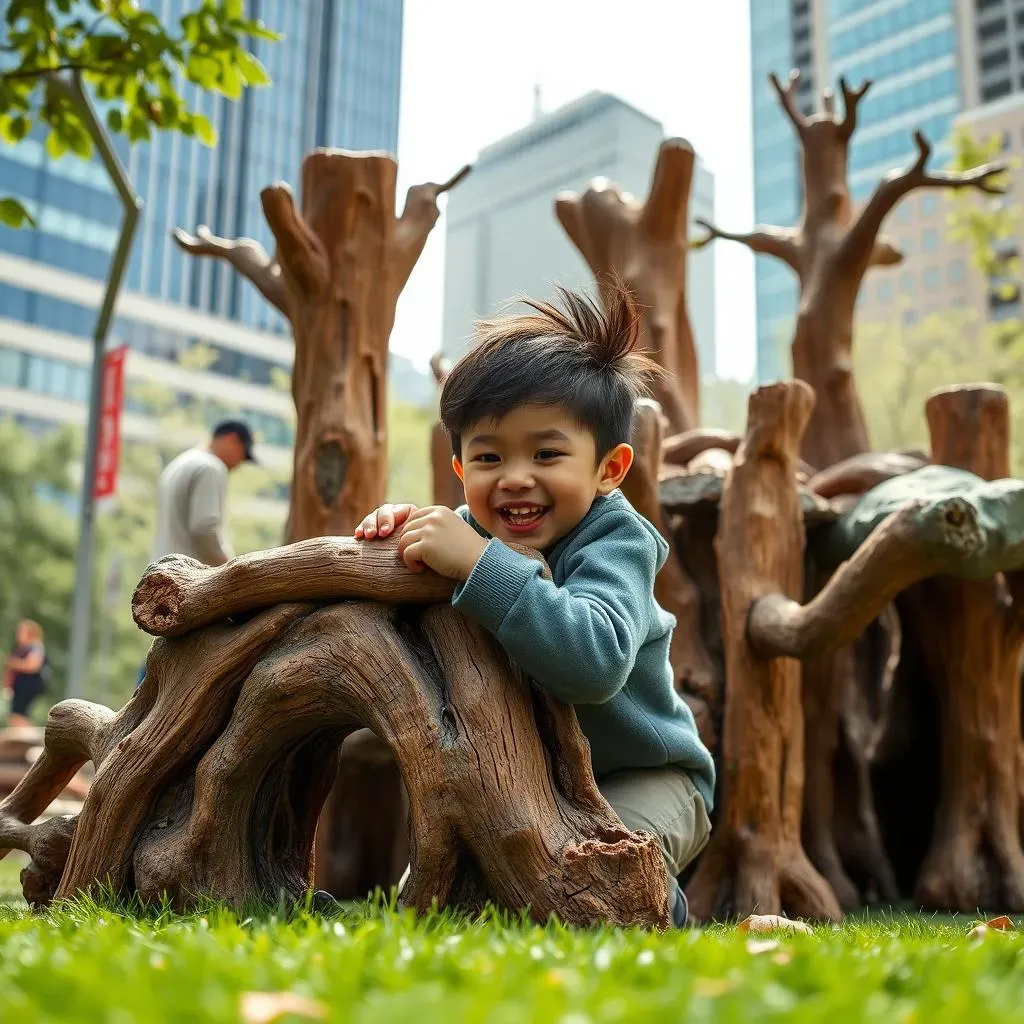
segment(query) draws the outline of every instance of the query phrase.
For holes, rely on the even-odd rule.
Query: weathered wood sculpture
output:
[[[470,173],[467,165],[444,184],[428,183],[409,188],[402,216],[395,217],[397,162],[387,153],[316,150],[306,156],[302,169],[302,212],[297,211],[290,188],[279,182],[260,193],[264,213],[277,244],[273,259],[252,239],[228,240],[200,226],[194,237],[176,229],[173,237],[186,252],[225,259],[291,322],[295,346],[292,389],[296,410],[296,435],[286,543],[328,535],[349,535],[363,516],[385,500],[387,463],[387,375],[388,347],[397,301],[439,215],[437,199]],[[342,762],[338,784],[327,806],[319,840],[318,882],[337,896],[358,896],[366,878],[385,886],[395,881],[384,866],[366,863],[371,856],[358,834],[347,828],[348,849],[334,848],[335,816],[341,825],[399,814],[401,783],[393,777],[386,793],[359,790],[360,767],[347,755]],[[390,833],[397,836],[397,817]]]
[[[594,180],[582,194],[562,193],[555,199],[555,211],[561,225],[593,271],[600,291],[616,276],[628,285],[643,307],[644,345],[669,373],[660,383],[656,394],[674,432],[697,427],[699,412],[699,377],[695,345],[686,302],[686,261],[688,249],[689,198],[696,155],[688,142],[674,137],[661,143],[647,199],[642,203],[603,178]]]
[[[878,235],[885,218],[904,196],[919,188],[975,188],[988,193],[1005,192],[997,177],[1007,166],[994,162],[964,173],[927,170],[931,146],[919,131],[914,136],[919,156],[911,167],[889,173],[855,216],[847,182],[848,149],[856,127],[858,106],[871,86],[869,80],[854,90],[842,78],[840,84],[844,100],[844,117],[836,118],[831,90],[824,92],[822,112],[807,118],[796,108],[795,95],[799,76],[795,70],[784,87],[773,73],[769,78],[800,142],[804,201],[800,223],[794,228],[762,226],[747,234],[731,234],[705,222],[710,237],[742,242],[752,250],[782,260],[795,272],[800,284],[799,306],[791,349],[794,376],[812,385],[818,398],[803,444],[803,457],[818,470],[870,449],[866,424],[852,374],[853,319],[858,290],[869,267],[897,264],[902,257],[892,242]]]
[[[811,390],[799,381],[761,388],[750,398],[747,433],[725,482],[715,545],[719,567],[726,663],[726,692],[723,734],[721,809],[709,846],[687,890],[693,914],[703,919],[785,911],[803,916],[838,919],[842,913],[829,886],[815,871],[801,846],[800,819],[803,796],[803,721],[800,705],[800,663],[792,659],[766,656],[756,650],[746,625],[758,602],[774,591],[794,601],[802,596],[804,531],[796,484],[796,452],[814,400]]]
[[[438,421],[432,427],[430,441],[430,449],[432,480],[432,500],[435,505],[443,505],[454,509],[464,504],[464,490],[460,481],[453,469],[451,441],[442,423]],[[438,389],[442,388],[451,367],[447,358],[440,351],[431,358],[431,367]]]
[[[762,387],[751,399],[747,436],[737,452],[722,491],[716,544],[727,666],[722,762],[722,806],[716,831],[690,885],[691,909],[701,917],[784,910],[807,916],[835,917],[840,910],[832,889],[810,866],[799,840],[803,791],[803,722],[798,659],[803,660],[851,645],[897,596],[946,587],[949,576],[959,588],[1006,572],[1011,579],[1024,562],[1024,482],[1002,480],[991,485],[957,470],[928,466],[878,485],[845,514],[816,529],[815,558],[832,576],[806,605],[791,595],[802,593],[802,511],[795,469],[800,433],[810,414],[811,393],[801,382]],[[1007,775],[1012,781],[1010,799],[1000,801],[1018,830],[1016,769],[1020,732],[1019,679],[1014,699],[1006,682],[995,712],[1011,718],[1002,743],[1006,769],[996,789],[1004,795]],[[957,749],[970,748],[987,731],[974,725],[980,716],[977,697],[966,712],[962,686],[955,708],[967,717]],[[976,787],[996,778],[979,753]],[[953,637],[961,635],[944,614],[938,619]],[[934,634],[937,620],[933,614],[927,626]],[[1005,877],[1006,861],[996,855]]]
[[[173,235],[184,251],[226,260],[290,321],[296,346],[292,388],[297,414],[294,469],[285,542],[350,533],[366,512],[384,502],[386,477],[386,414],[388,345],[399,296],[438,217],[437,198],[467,176],[466,166],[444,184],[428,183],[409,188],[402,216],[395,216],[396,161],[386,153],[316,150],[307,155],[302,166],[302,211],[297,210],[290,188],[281,182],[262,190],[263,211],[277,244],[273,259],[253,239],[224,240],[201,226],[193,236],[177,229]]]
[[[900,606],[907,629],[914,631],[925,648],[930,676],[939,696],[940,795],[930,847],[918,877],[915,896],[924,906],[972,912],[979,906],[1024,912],[1024,854],[1022,850],[1017,756],[1021,738],[1021,652],[1024,645],[1024,571],[1012,555],[1013,533],[1024,530],[1022,484],[1004,479],[1009,476],[1009,405],[1004,389],[994,386],[954,387],[932,394],[926,405],[934,461],[994,481],[1004,501],[990,507],[1007,548],[1001,561],[1006,573],[978,579],[937,578],[924,581],[901,596]]]
[[[486,634],[436,602],[449,598],[452,584],[432,574],[413,575],[399,562],[394,543],[363,544],[344,538],[324,538],[239,558],[214,570],[174,555],[151,566],[136,591],[132,606],[138,623],[157,635],[142,687],[119,714],[83,701],[64,701],[51,711],[43,755],[0,809],[0,847],[26,850],[33,859],[24,876],[26,894],[36,906],[105,884],[151,901],[166,893],[179,909],[205,894],[239,907],[253,899],[301,899],[309,886],[314,831],[344,736],[366,725],[389,747],[399,764],[409,794],[411,871],[402,902],[424,913],[433,904],[477,910],[488,899],[505,908],[528,907],[536,921],[555,913],[571,924],[667,925],[667,897],[662,854],[654,837],[627,832],[599,793],[591,773],[589,748],[572,711],[525,681]],[[82,763],[91,758],[98,770],[80,816],[30,824]],[[343,600],[372,594],[399,604]]]

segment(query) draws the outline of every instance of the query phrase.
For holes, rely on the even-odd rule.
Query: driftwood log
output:
[[[822,113],[806,118],[795,105],[799,74],[794,71],[784,87],[774,74],[769,79],[797,135],[802,154],[803,208],[799,225],[793,228],[762,226],[747,234],[732,234],[705,223],[710,237],[742,242],[755,252],[785,261],[800,281],[800,300],[791,352],[794,376],[811,384],[818,399],[803,443],[803,457],[819,471],[870,449],[867,428],[852,371],[853,320],[859,287],[869,267],[897,264],[903,257],[890,240],[878,236],[884,219],[903,197],[919,188],[975,188],[992,194],[1006,191],[995,179],[1007,166],[994,162],[964,173],[927,170],[931,147],[920,131],[914,134],[919,156],[913,166],[889,173],[855,217],[847,179],[849,145],[857,124],[858,106],[872,83],[866,81],[857,90],[840,80],[845,109],[842,118],[836,116],[831,89],[824,93]]]
[[[526,681],[487,635],[446,607],[429,607],[450,584],[428,574],[411,575],[399,561],[394,542],[363,543],[325,537],[210,569],[182,556],[161,561],[142,578],[134,604],[137,620],[161,625],[142,686],[119,714],[83,701],[65,701],[52,709],[42,755],[0,810],[0,846],[29,852],[24,891],[35,905],[105,885],[150,901],[166,893],[178,909],[204,894],[240,907],[254,899],[300,899],[310,886],[315,825],[345,737],[362,726],[369,727],[397,759],[408,792],[411,873],[401,899],[421,913],[436,905],[477,909],[488,899],[506,908],[528,907],[537,921],[555,913],[568,923],[665,926],[669,915],[662,854],[655,837],[627,832],[601,796],[592,775],[588,745],[573,712]],[[87,759],[98,768],[80,816],[30,824]],[[380,585],[419,604],[386,604],[341,600]],[[238,586],[239,574],[278,580],[256,595]]]
[[[593,271],[599,290],[607,288],[616,277],[627,285],[642,305],[643,344],[668,372],[658,384],[657,397],[674,432],[696,428],[699,416],[699,376],[696,350],[686,302],[686,261],[689,248],[689,202],[695,162],[694,148],[683,139],[673,138],[661,142],[648,195],[642,203],[603,178],[593,180],[582,194],[564,192],[555,199],[555,213],[564,230]]]

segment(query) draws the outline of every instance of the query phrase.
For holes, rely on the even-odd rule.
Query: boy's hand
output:
[[[445,577],[459,581],[466,581],[487,546],[487,541],[456,513],[447,507],[436,506],[416,510],[408,517],[399,542],[399,552],[408,568],[415,572],[421,572],[428,568]]]
[[[357,527],[354,533],[355,539],[370,539],[389,537],[398,528],[402,526],[417,509],[415,505],[404,503],[402,504],[384,504],[366,517]]]

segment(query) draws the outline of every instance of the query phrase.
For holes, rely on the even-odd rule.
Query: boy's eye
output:
[[[557,450],[549,449],[545,449],[537,452],[536,457],[538,461],[548,461],[556,459],[563,456],[565,453]]]
[[[483,463],[497,463],[499,461],[499,456],[495,453],[488,452],[486,453],[481,453],[473,457],[472,461]]]

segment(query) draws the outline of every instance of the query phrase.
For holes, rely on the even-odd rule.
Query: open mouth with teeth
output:
[[[548,507],[530,503],[514,505],[507,505],[498,509],[498,513],[504,525],[513,532],[529,532],[535,529],[545,518],[549,510]]]

